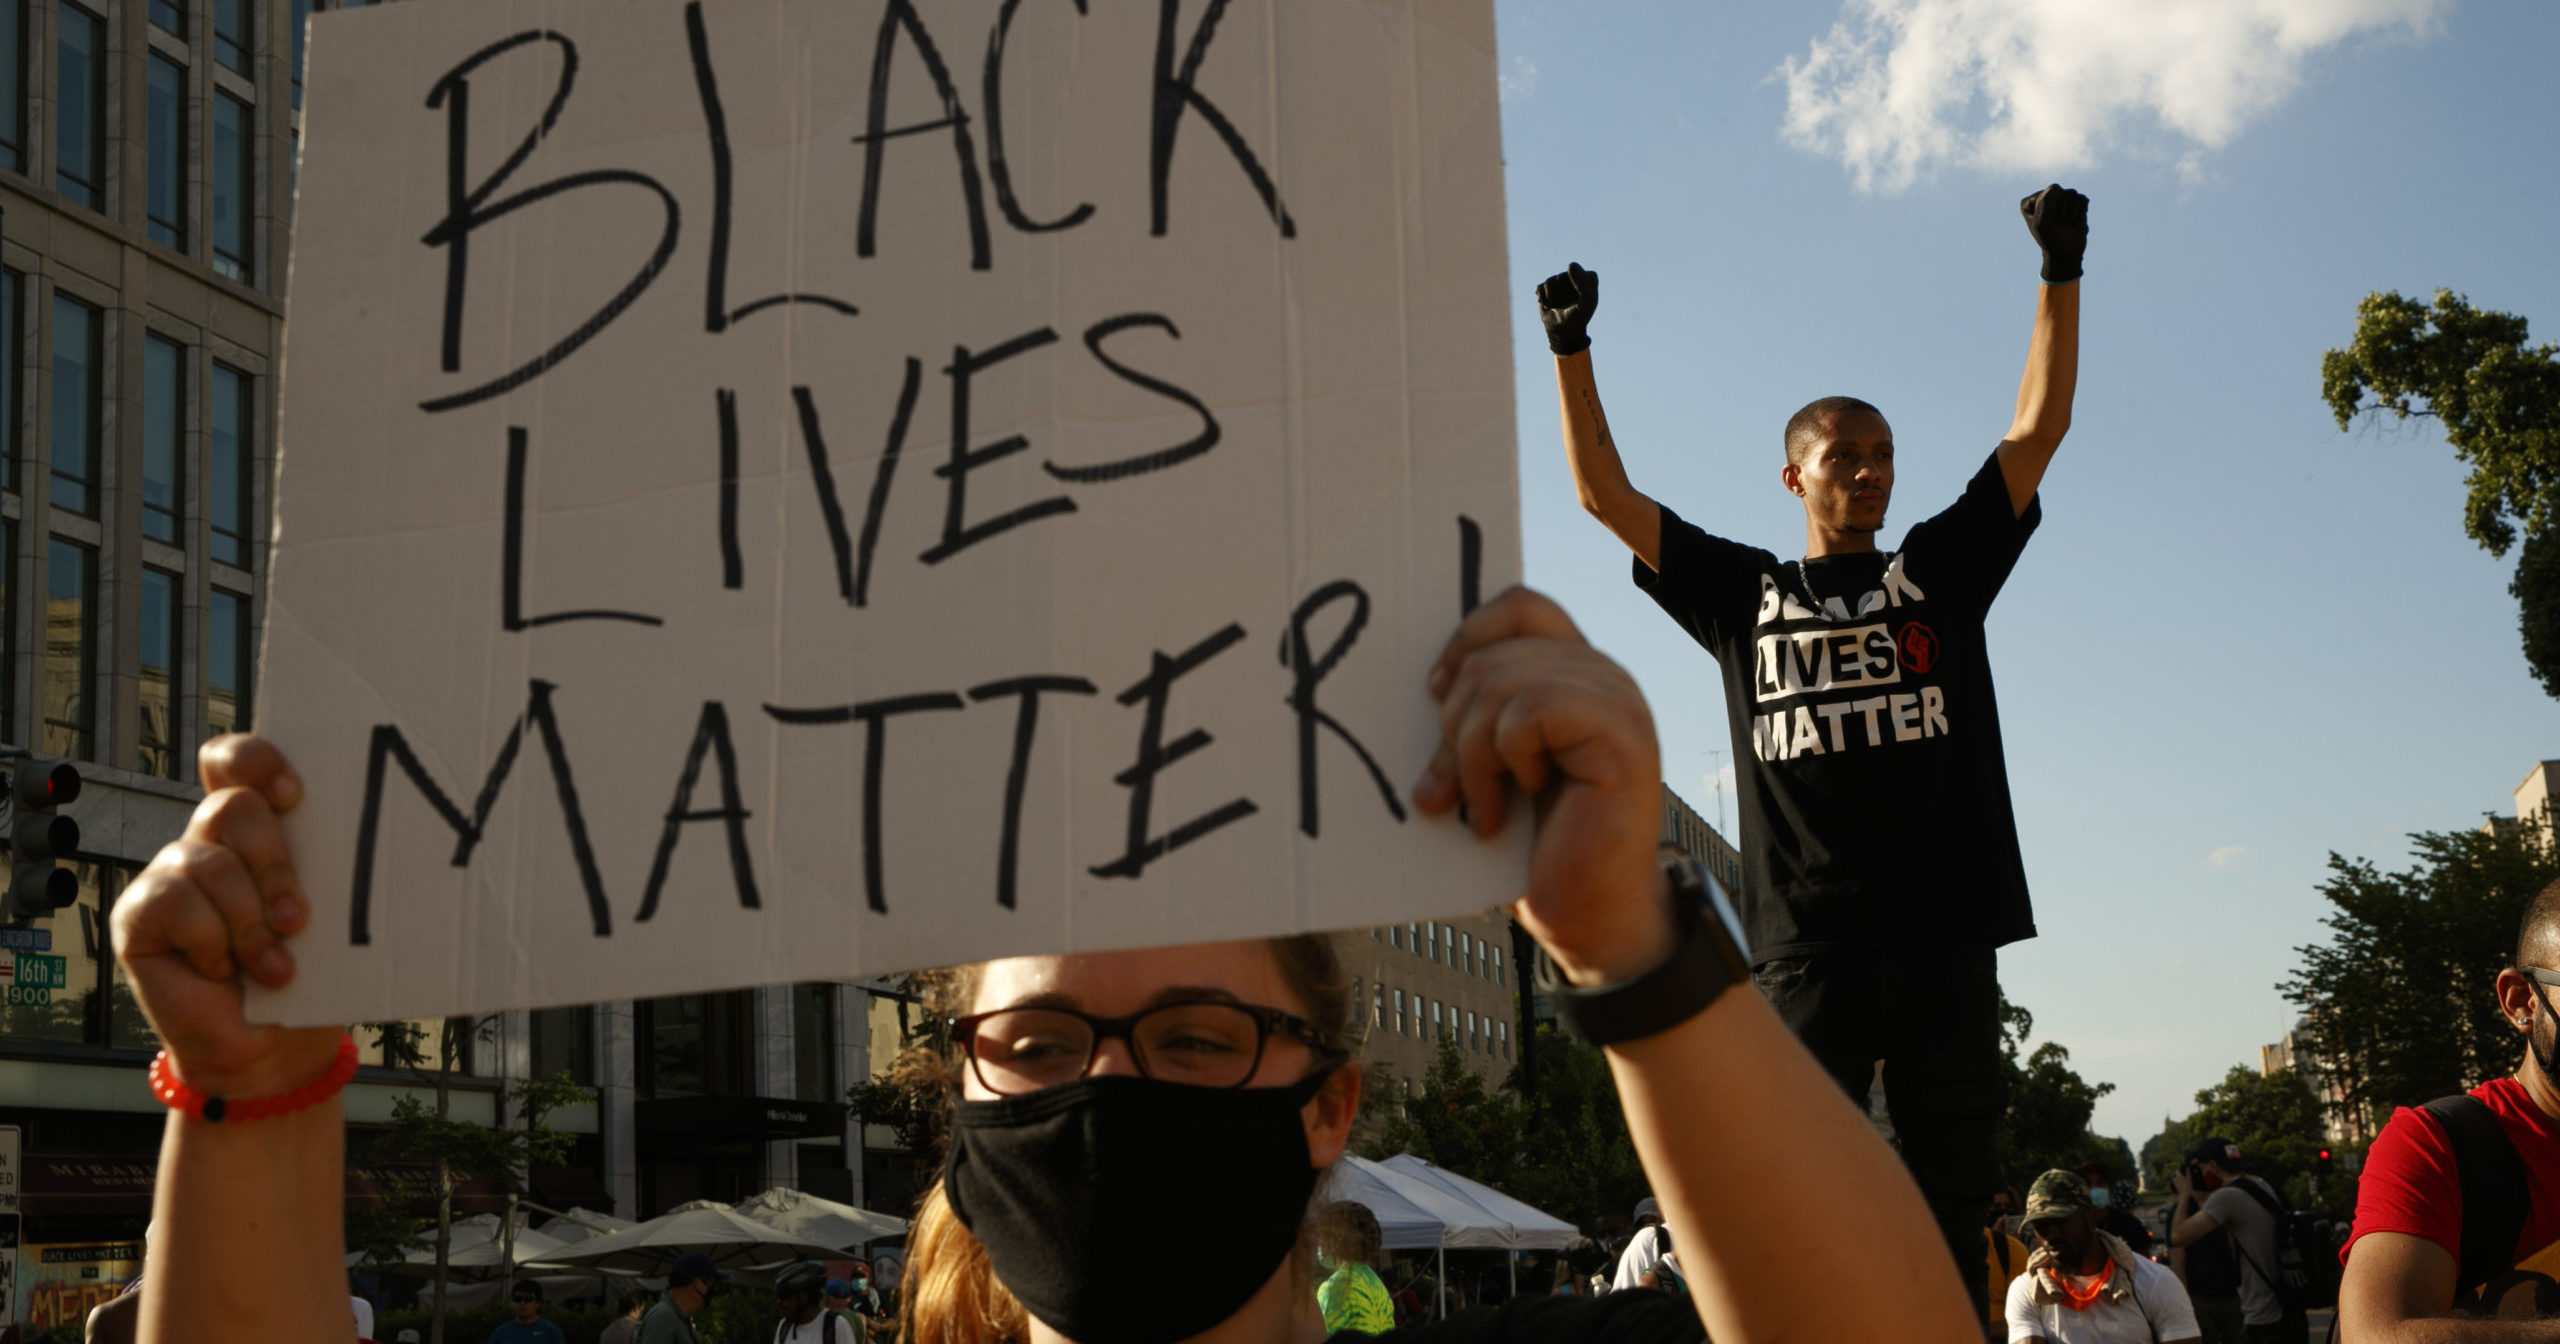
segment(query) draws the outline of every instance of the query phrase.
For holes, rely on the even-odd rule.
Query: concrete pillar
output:
[[[836,1035],[839,1082],[847,1092],[870,1082],[871,1069],[868,1019],[871,994],[855,984],[840,985],[836,1003]],[[842,1135],[852,1188],[852,1203],[867,1208],[864,1160],[865,1147],[862,1121],[848,1108]]]
[[[637,1220],[642,1214],[638,1186],[638,1155],[636,1149],[636,1049],[634,1005],[629,1000],[598,1005],[596,1023],[599,1055],[597,1076],[598,1112],[604,1182],[615,1203],[616,1215]]]
[[[795,1098],[797,1090],[792,990],[790,986],[772,986],[756,990],[756,1095],[773,1098]],[[798,1187],[796,1141],[778,1140],[766,1142],[763,1187],[785,1186]]]

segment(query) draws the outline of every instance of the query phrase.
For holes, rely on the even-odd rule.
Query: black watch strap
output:
[[[1749,958],[1732,911],[1700,864],[1685,855],[1667,866],[1680,944],[1668,961],[1636,979],[1580,989],[1551,979],[1547,988],[1560,1026],[1575,1038],[1592,1045],[1605,1046],[1646,1038],[1676,1027],[1704,1010],[1732,985],[1750,980]]]

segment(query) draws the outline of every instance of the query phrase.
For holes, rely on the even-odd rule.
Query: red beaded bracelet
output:
[[[199,1092],[175,1078],[166,1049],[161,1050],[148,1069],[147,1080],[153,1095],[167,1107],[213,1122],[257,1120],[294,1113],[310,1107],[341,1091],[354,1075],[358,1064],[357,1046],[350,1033],[343,1036],[331,1066],[313,1081],[291,1091],[267,1097],[231,1100]]]

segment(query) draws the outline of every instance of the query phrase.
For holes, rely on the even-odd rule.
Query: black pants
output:
[[[1890,1118],[1901,1152],[1947,1243],[1980,1320],[1987,1311],[1982,1229],[1991,1194],[1997,1189],[1996,1128],[2007,1098],[2001,1051],[1995,952],[1989,947],[1935,944],[1774,959],[1755,969],[1755,982],[1793,1032],[1863,1112],[1879,1060]]]

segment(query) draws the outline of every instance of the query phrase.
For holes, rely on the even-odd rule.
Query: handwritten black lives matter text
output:
[[[739,513],[741,427],[786,418],[805,455],[839,594],[850,609],[866,607],[888,559],[878,554],[886,516],[899,499],[921,495],[941,527],[934,543],[912,558],[928,568],[1040,521],[1077,512],[1076,493],[1176,469],[1211,452],[1224,432],[1199,396],[1150,369],[1148,357],[1183,336],[1174,316],[1136,305],[1063,332],[1050,326],[990,334],[946,359],[907,353],[893,404],[854,405],[840,384],[790,387],[788,404],[759,404],[732,387],[703,388],[719,487],[705,564],[715,564],[723,590],[747,590],[764,538],[745,535]],[[981,764],[987,776],[987,829],[997,856],[993,888],[984,894],[1002,910],[1017,907],[1021,826],[1045,714],[1060,698],[1106,697],[1127,711],[1131,749],[1109,778],[1127,806],[1121,849],[1084,870],[1100,879],[1136,878],[1172,851],[1201,840],[1262,810],[1249,798],[1181,802],[1179,765],[1216,745],[1216,734],[1182,709],[1185,678],[1248,638],[1247,626],[1231,621],[1180,648],[1134,651],[1126,667],[1016,669],[975,685],[906,689],[834,705],[702,704],[664,736],[669,797],[633,923],[658,914],[679,847],[707,826],[716,831],[740,908],[763,908],[750,825],[755,781],[740,778],[735,721],[762,719],[779,732],[777,751],[861,752],[860,841],[865,909],[883,915],[922,894],[888,891],[885,857],[894,840],[882,821],[903,769],[948,773],[955,765],[935,726],[956,715],[1010,716],[1009,751]],[[568,35],[532,29],[489,44],[437,78],[425,106],[445,120],[444,212],[419,243],[444,252],[444,301],[435,317],[441,370],[467,385],[420,403],[429,416],[488,401],[542,377],[625,317],[664,273],[682,243],[686,204],[665,183],[633,169],[592,169],[542,180],[500,196],[519,175],[535,173],[541,145],[570,107],[581,67],[579,48]],[[863,127],[846,151],[860,157],[861,205],[850,230],[856,256],[880,252],[880,209],[894,160],[898,189],[954,191],[967,221],[966,267],[988,272],[998,261],[994,220],[1023,235],[1088,229],[1110,213],[1092,200],[1043,207],[1051,217],[1035,219],[1009,159],[1002,88],[1009,62],[1034,58],[1008,43],[1025,0],[1002,0],[985,34],[977,110],[965,98],[944,43],[914,0],[883,0],[873,46]],[[465,320],[474,292],[471,243],[476,231],[570,193],[617,188],[635,199],[629,234],[647,254],[599,309],[534,357],[493,373],[470,347]],[[528,683],[523,706],[465,808],[394,723],[374,725],[354,853],[349,940],[371,943],[374,885],[385,818],[396,809],[430,811],[455,838],[450,863],[466,868],[512,780],[529,734],[549,781],[594,934],[615,931],[614,905],[591,837],[575,764],[579,744],[561,726],[577,718],[577,689],[539,678]],[[975,443],[971,427],[975,380],[1009,361],[1036,356],[1080,363],[1187,411],[1197,425],[1180,440],[1100,461],[1025,459],[1034,450],[1023,434]],[[1313,584],[1292,611],[1264,614],[1278,633],[1280,673],[1270,711],[1293,719],[1294,824],[1306,837],[1322,835],[1321,764],[1328,735],[1367,777],[1377,807],[1398,824],[1408,818],[1396,786],[1353,728],[1330,712],[1323,685],[1353,657],[1373,610],[1370,592],[1348,576]],[[1299,227],[1253,146],[1201,84],[1229,0],[1160,0],[1142,150],[1148,163],[1145,237],[1165,237],[1174,224],[1172,172],[1183,126],[1197,120],[1220,145],[1284,240]],[[788,290],[736,303],[730,293],[730,238],[740,208],[711,25],[700,2],[684,8],[682,29],[711,177],[703,329],[716,336],[761,312],[803,305],[859,322],[867,319],[854,297]],[[647,612],[566,606],[532,612],[526,590],[527,478],[543,449],[530,429],[508,428],[503,485],[502,585],[497,624],[507,633],[582,621],[633,623],[686,637]],[[473,85],[502,62],[549,59],[557,73],[536,122],[494,168],[472,163]],[[900,467],[935,372],[947,407],[948,448],[930,475],[900,490]],[[1050,485],[1031,502],[996,512],[974,510],[970,483],[980,473],[1027,470],[1033,460]],[[901,81],[925,80],[942,109],[921,122],[889,122],[889,91]],[[1482,532],[1459,518],[1461,614],[1478,601]],[[837,470],[864,455],[846,445],[877,446],[866,481]],[[583,448],[575,441],[552,448],[571,471]],[[493,267],[480,281],[487,302],[505,278]],[[1040,0],[1071,5],[1082,22],[1087,0]]]

